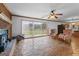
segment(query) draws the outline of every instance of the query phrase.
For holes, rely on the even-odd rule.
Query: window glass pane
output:
[[[44,34],[46,34],[46,30],[47,32],[46,28],[47,29],[46,23],[42,22],[36,22],[26,21],[22,21],[22,34],[23,34],[27,37],[40,36]]]

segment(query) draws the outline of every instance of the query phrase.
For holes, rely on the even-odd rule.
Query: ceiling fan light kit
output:
[[[56,10],[52,10],[50,14],[51,16],[55,16],[53,17],[57,19],[59,15],[60,16],[64,14],[60,13],[55,13]]]

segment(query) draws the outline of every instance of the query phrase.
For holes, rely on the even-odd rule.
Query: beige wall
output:
[[[31,21],[37,21],[46,22],[47,24],[48,30],[55,29],[57,30],[57,25],[62,24],[59,22],[53,22],[49,21],[39,20],[27,18],[17,17],[13,16],[12,19],[12,25],[13,23],[12,28],[12,35],[14,36],[18,35],[22,35],[22,21],[28,20]]]

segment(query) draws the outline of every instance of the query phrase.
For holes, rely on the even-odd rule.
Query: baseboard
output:
[[[36,38],[41,37],[48,36],[50,35],[40,35],[42,36],[37,36],[31,37],[23,38],[25,39]]]

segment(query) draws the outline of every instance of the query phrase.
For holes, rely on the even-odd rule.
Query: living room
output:
[[[79,4],[77,3],[75,4],[74,2],[73,4],[69,3],[65,4],[66,3],[0,3],[0,55],[3,56],[70,56],[79,55],[78,43],[79,39],[78,40],[79,36],[79,20],[78,22],[79,17],[77,16],[79,16],[78,12],[74,12],[79,10],[78,6]]]

